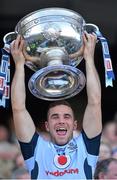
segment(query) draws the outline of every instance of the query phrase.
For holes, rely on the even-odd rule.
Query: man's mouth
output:
[[[56,130],[57,135],[61,136],[65,136],[67,132],[67,129],[62,127],[58,128]]]

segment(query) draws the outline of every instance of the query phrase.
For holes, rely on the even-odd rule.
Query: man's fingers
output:
[[[89,43],[87,42],[95,41],[96,43],[97,39],[97,35],[94,33],[90,34],[85,31],[83,35],[84,44],[85,43]]]
[[[10,43],[10,47],[11,53],[14,49],[15,43],[15,40],[14,40]]]
[[[16,49],[20,48],[19,47],[19,46],[21,39],[21,35],[18,35],[16,39],[15,41],[14,39],[13,47]]]
[[[17,49],[18,48],[19,40],[19,35],[16,40],[14,42],[14,48]]]
[[[11,49],[11,51],[15,50],[19,50],[17,49],[22,50],[24,45],[24,41],[21,37],[21,35],[18,35],[16,39],[12,41],[10,45]]]
[[[85,44],[88,40],[87,34],[85,32],[83,35],[83,40]]]
[[[19,45],[19,50],[21,50],[22,52],[24,45],[24,40],[22,38]]]

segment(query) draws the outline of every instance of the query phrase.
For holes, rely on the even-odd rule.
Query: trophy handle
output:
[[[15,32],[10,32],[6,34],[3,38],[3,40],[4,44],[8,44],[12,42],[12,41],[16,39],[17,35],[17,33]]]
[[[98,27],[99,26],[94,25],[96,24],[91,24],[89,23],[84,26],[84,30],[85,30],[89,33],[95,33],[97,36],[97,43],[99,39],[99,42],[100,40],[102,46],[103,58],[105,70],[105,78],[106,82],[104,83],[106,83],[106,87],[109,86],[113,87],[113,80],[115,80],[115,76],[113,70],[111,59],[108,45],[107,39],[103,36]]]
[[[90,23],[86,23],[84,26],[84,30],[85,30],[89,33],[94,33],[99,32],[99,29],[97,25]]]

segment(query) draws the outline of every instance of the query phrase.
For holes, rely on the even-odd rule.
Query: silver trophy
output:
[[[25,46],[23,52],[26,59],[26,66],[35,72],[29,80],[28,85],[30,92],[36,97],[42,99],[51,101],[56,100],[66,99],[74,96],[80,92],[84,88],[85,84],[85,77],[82,71],[80,71],[77,67],[83,58],[82,53],[83,55],[83,40],[82,36],[84,32],[84,30],[88,30],[90,32],[94,32],[98,30],[97,26],[93,24],[87,24],[81,15],[71,10],[66,9],[62,8],[46,8],[31,13],[21,19],[17,24],[14,32],[7,33],[4,37],[4,43],[9,42],[16,38],[17,34],[21,35],[25,41]]]

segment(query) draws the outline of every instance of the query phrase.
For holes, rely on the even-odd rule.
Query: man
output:
[[[101,103],[101,90],[99,78],[94,64],[94,52],[97,38],[96,35],[85,32],[83,36],[84,43],[84,47],[83,56],[85,60],[86,68],[86,78],[87,84],[86,84],[88,100],[87,106],[84,114],[83,123],[83,129],[78,137],[73,138],[73,130],[77,129],[77,124],[74,116],[73,111],[68,103],[59,101],[51,106],[48,111],[46,124],[46,128],[50,135],[50,140],[46,140],[37,133],[34,123],[29,113],[26,108],[25,101],[26,96],[25,92],[24,71],[25,58],[22,52],[24,42],[20,36],[11,44],[11,51],[15,64],[15,72],[14,77],[12,82],[11,93],[12,108],[16,134],[21,146],[21,149],[27,166],[31,175],[32,179],[91,179],[95,168],[99,152],[100,136],[102,130]]]
[[[94,178],[95,179],[100,179],[102,180],[107,179],[111,180],[113,179],[117,179],[117,159],[112,158],[108,158],[108,159],[103,160],[99,162],[98,163],[95,171]]]

